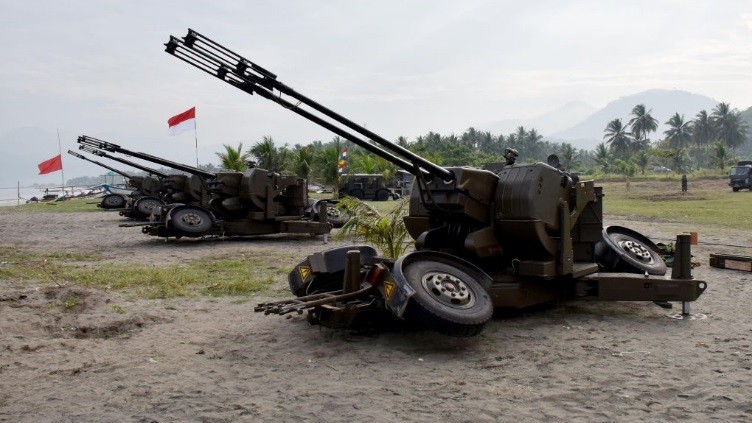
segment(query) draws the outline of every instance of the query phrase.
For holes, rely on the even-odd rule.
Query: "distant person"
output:
[[[688,182],[687,175],[685,174],[683,174],[681,178],[681,183],[682,193],[684,193],[688,192]]]

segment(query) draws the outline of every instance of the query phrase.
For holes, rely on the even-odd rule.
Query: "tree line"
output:
[[[723,171],[732,161],[737,150],[748,143],[748,125],[742,118],[740,112],[731,108],[728,103],[721,103],[709,112],[702,110],[691,120],[676,112],[666,123],[668,128],[660,139],[651,140],[650,135],[658,130],[658,121],[652,115],[652,110],[641,104],[634,106],[626,125],[618,118],[606,123],[602,142],[592,151],[573,147],[572,143],[547,141],[535,128],[518,127],[513,133],[496,135],[470,127],[460,135],[431,132],[409,140],[402,135],[393,142],[439,165],[448,166],[481,166],[488,163],[504,162],[503,153],[506,148],[516,149],[522,162],[545,161],[549,154],[557,154],[566,169],[583,173],[617,173],[631,176],[640,171],[644,174],[649,165],[665,165],[680,173],[703,168],[715,168]],[[329,185],[336,185],[338,178],[338,164],[343,146],[348,148],[347,173],[381,173],[388,179],[392,178],[397,169],[395,165],[339,137],[335,137],[328,142],[314,141],[308,144],[277,145],[271,136],[264,136],[262,141],[246,150],[241,142],[236,146],[224,145],[224,151],[216,153],[222,169],[245,171],[251,161],[257,167],[276,172],[288,172]]]
[[[651,114],[652,110],[641,104],[635,106],[626,125],[618,118],[609,122],[604,129],[604,142],[597,145],[595,151],[595,161],[604,173],[618,172],[631,176],[638,170],[645,174],[646,167],[656,158],[668,163],[678,172],[684,173],[703,168],[716,168],[724,171],[729,164],[733,163],[735,151],[747,143],[749,135],[749,127],[742,117],[740,112],[732,109],[728,103],[720,103],[709,113],[703,109],[692,119],[687,120],[683,114],[675,113],[665,123],[668,127],[662,139],[652,142],[648,135],[657,131],[658,121]]]

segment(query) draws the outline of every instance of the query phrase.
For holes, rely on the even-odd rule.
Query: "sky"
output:
[[[9,155],[0,155],[0,181],[21,179],[22,184],[59,181],[59,175],[35,176],[36,164],[58,153],[58,130],[63,151],[77,148],[76,137],[83,134],[111,141],[127,148],[190,164],[196,162],[195,142],[200,163],[217,162],[215,154],[225,144],[251,146],[268,134],[279,145],[305,144],[313,140],[329,141],[333,134],[260,97],[248,95],[166,54],[163,45],[171,35],[182,37],[190,27],[277,74],[280,81],[390,140],[402,135],[412,139],[429,131],[457,133],[483,122],[538,116],[577,100],[600,108],[621,97],[654,88],[679,89],[712,97],[741,110],[752,106],[752,0],[702,1],[654,0],[611,1],[401,0],[190,1],[24,1],[0,0],[0,140],[0,152],[23,148],[27,141],[12,136],[32,127],[49,136],[26,157],[29,173],[3,175]],[[166,119],[193,106],[197,107],[197,133],[168,137]],[[101,169],[64,154],[65,177],[99,174]]]

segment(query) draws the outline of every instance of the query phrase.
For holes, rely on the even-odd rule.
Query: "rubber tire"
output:
[[[377,201],[384,201],[388,200],[390,196],[390,192],[388,190],[382,189],[376,192],[375,199]]]
[[[162,200],[154,197],[143,197],[136,200],[134,205],[134,209],[140,214],[145,217],[148,217],[166,203]]]
[[[331,223],[334,228],[341,228],[350,218],[350,214],[345,210],[337,209],[335,205],[326,201],[327,215],[327,222]],[[321,221],[319,215],[320,217],[321,210],[320,212],[322,202],[317,202],[313,208],[313,216],[315,221]],[[328,212],[333,209],[339,212],[339,216],[333,216]]]
[[[658,252],[657,246],[645,236],[628,228],[617,226],[611,226],[603,229],[602,236],[604,238],[595,245],[595,254],[596,258],[599,262],[605,262],[607,268],[611,271],[634,273],[641,274],[647,272],[652,275],[663,276],[667,271],[667,267],[664,261]],[[648,250],[653,263],[644,263],[632,256],[630,252],[622,249],[618,245],[620,241],[630,241],[637,242]]]
[[[103,198],[100,204],[101,208],[106,209],[111,209],[122,208],[126,205],[127,201],[125,197],[119,194],[106,194]]]
[[[189,237],[199,237],[204,235],[209,232],[213,225],[213,220],[211,214],[206,210],[196,207],[185,207],[173,209],[170,213],[170,218],[174,232],[177,234]],[[191,224],[182,219],[192,214],[198,218],[198,224]]]
[[[740,189],[737,187],[732,187],[732,191],[734,192],[738,192]],[[752,191],[752,188],[750,188],[751,189]]]
[[[469,275],[460,269],[440,261],[426,259],[409,263],[401,270],[406,280],[415,291],[409,303],[405,313],[407,319],[414,319],[436,331],[449,336],[462,337],[468,337],[478,335],[492,317],[493,311],[492,301],[487,291]],[[475,302],[470,308],[456,308],[438,301],[422,286],[421,279],[425,273],[437,271],[447,273],[452,275],[464,282],[475,298]]]

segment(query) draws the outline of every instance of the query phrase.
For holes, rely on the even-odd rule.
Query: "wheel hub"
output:
[[[192,226],[197,226],[201,225],[202,221],[202,219],[200,215],[193,213],[188,213],[182,216],[181,217],[181,221],[187,225]]]
[[[465,308],[470,307],[475,303],[475,299],[467,285],[462,281],[451,274],[440,272],[428,272],[422,278],[421,283],[425,290],[431,294],[438,301],[444,304],[457,308]]]
[[[652,256],[649,249],[640,243],[633,240],[624,240],[619,242],[620,247],[628,253],[634,258],[646,263],[649,263],[653,261]]]

